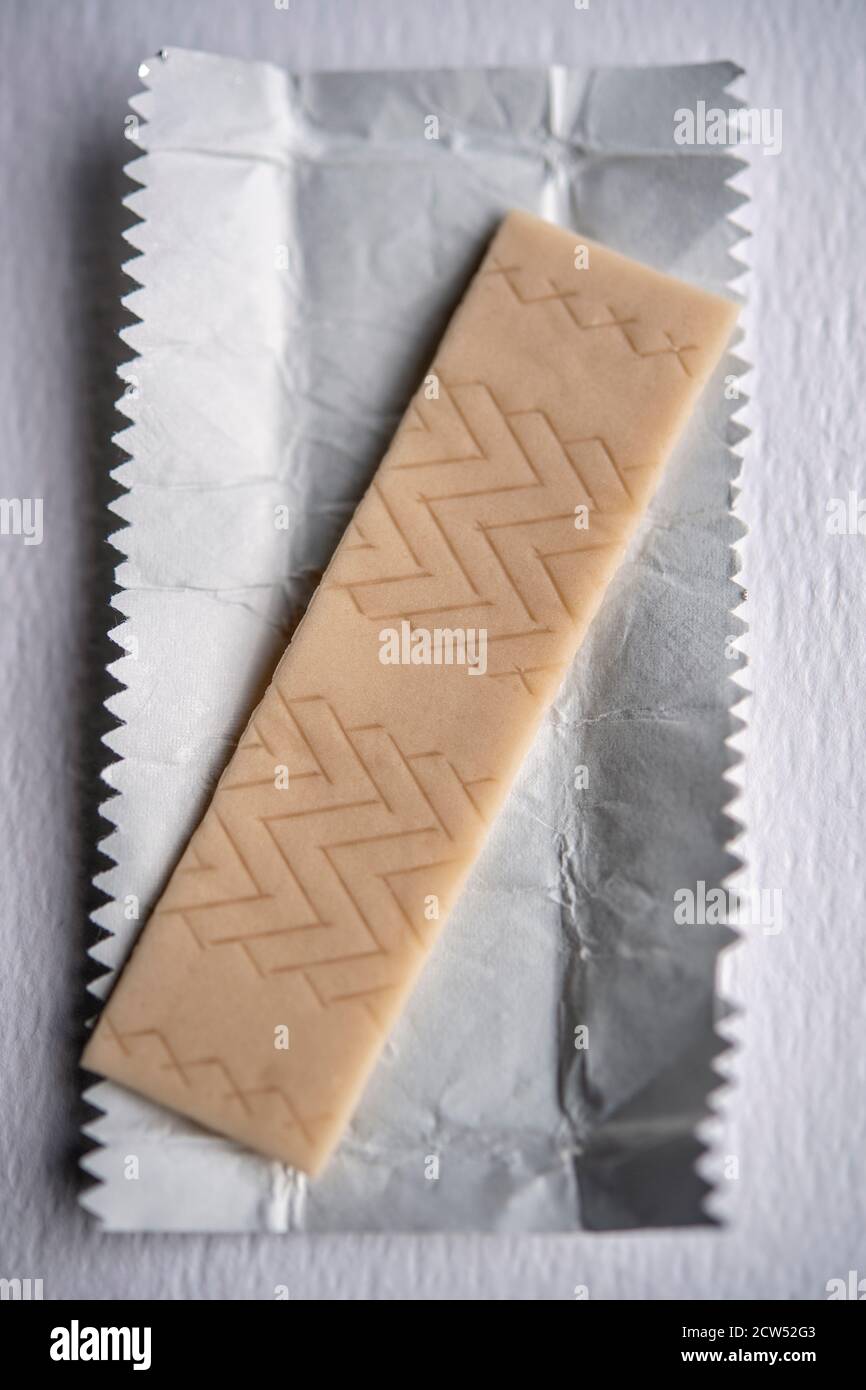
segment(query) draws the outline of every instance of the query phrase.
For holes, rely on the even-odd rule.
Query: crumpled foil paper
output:
[[[728,185],[743,165],[729,150],[674,145],[674,111],[700,100],[729,109],[733,64],[602,72],[555,69],[305,75],[174,49],[143,65],[129,133],[145,152],[127,171],[142,186],[127,201],[142,220],[126,234],[140,255],[126,269],[140,287],[125,301],[141,320],[124,335],[138,356],[124,367],[121,485],[116,640],[126,652],[110,669],[125,688],[114,697],[106,814],[116,827],[101,848],[116,862],[97,882],[111,899],[94,917],[108,933],[90,952],[108,972],[91,988],[104,997],[193,828],[499,217],[518,205],[722,294],[743,269],[729,254],[742,233],[729,216],[745,198]],[[730,356],[707,389],[659,491],[331,1166],[315,1183],[102,1080],[85,1092],[101,1114],[88,1125],[86,1206],[108,1229],[245,1231],[430,1230],[550,1231],[706,1222],[698,1127],[717,1082],[717,956],[730,934],[674,924],[673,891],[700,881],[717,886],[734,867],[726,806],[739,623],[732,551],[742,530],[729,511],[739,404],[723,388],[745,365]]]

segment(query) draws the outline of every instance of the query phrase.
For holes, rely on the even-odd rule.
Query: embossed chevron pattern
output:
[[[719,358],[733,324],[734,306],[589,244],[589,267],[577,269],[574,234],[513,213],[498,233],[324,578],[217,788],[211,805],[177,865],[86,1051],[85,1064],[264,1152],[316,1174],[338,1142],[380,1052],[609,582],[702,382]],[[464,663],[383,662],[382,641],[397,628],[410,634],[484,634],[484,659],[472,673]]]
[[[643,357],[669,354],[675,356],[686,376],[692,376],[684,354],[700,351],[694,343],[677,344],[668,330],[657,324],[650,324],[597,298],[585,303],[582,291],[574,286],[573,276],[567,285],[535,272],[528,272],[517,266],[501,266],[494,257],[489,261],[486,273],[502,275],[518,300],[525,305],[548,300],[560,302],[577,327],[583,331],[596,331],[600,329],[617,329],[634,354]]]
[[[622,470],[602,437],[561,438],[544,410],[505,411],[485,383],[449,384],[434,366],[438,394],[433,402],[416,400],[411,423],[404,428],[370,492],[359,520],[368,539],[363,551],[353,546],[338,554],[327,583],[348,593],[359,615],[377,624],[404,620],[421,628],[435,622],[485,627],[489,646],[488,677],[562,671],[561,634],[579,625],[585,588],[603,580],[625,542],[624,523],[633,512],[645,463]],[[585,526],[576,525],[578,508],[585,509]]]

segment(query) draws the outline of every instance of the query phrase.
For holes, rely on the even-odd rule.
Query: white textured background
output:
[[[0,536],[0,1081],[0,1276],[43,1277],[46,1297],[269,1298],[279,1282],[296,1298],[569,1298],[579,1282],[596,1298],[823,1297],[828,1278],[866,1272],[866,923],[863,879],[866,538],[825,535],[826,500],[866,488],[866,444],[863,229],[866,217],[866,5],[858,0],[591,0],[588,12],[565,0],[292,0],[286,14],[270,0],[0,0],[0,146],[4,187],[0,207],[0,496],[44,496],[46,536],[41,548]],[[95,609],[96,478],[107,465],[118,278],[123,118],[140,59],[172,43],[267,59],[295,68],[560,63],[581,65],[735,59],[747,68],[749,103],[783,109],[783,149],[779,158],[754,157],[750,222],[750,440],[741,513],[752,529],[746,552],[753,690],[744,812],[752,880],[784,891],[785,925],[779,936],[757,936],[728,960],[728,984],[744,1009],[721,1143],[741,1164],[723,1197],[731,1223],[724,1231],[563,1237],[188,1238],[101,1236],[75,1206],[78,1110],[75,1062],[80,1023],[84,807],[92,796],[80,729],[94,696],[92,639],[105,614]]]

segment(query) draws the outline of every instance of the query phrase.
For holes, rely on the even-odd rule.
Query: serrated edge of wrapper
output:
[[[120,654],[106,665],[105,672],[118,686],[105,698],[104,709],[114,723],[100,738],[113,755],[103,766],[99,777],[110,793],[98,806],[99,817],[112,827],[97,845],[98,854],[111,861],[111,867],[98,870],[91,886],[106,899],[89,914],[88,962],[102,971],[87,981],[87,1002],[102,1005],[115,974],[115,966],[101,958],[100,946],[114,934],[102,918],[118,903],[102,882],[120,862],[112,851],[112,840],[120,832],[123,792],[112,787],[111,770],[124,762],[124,757],[113,752],[111,736],[126,723],[113,707],[116,698],[128,688],[117,668],[129,654],[122,639],[128,620],[124,614],[119,622],[108,630],[108,637],[120,648]],[[133,187],[122,198],[122,206],[135,214],[136,220],[122,231],[123,239],[134,249],[134,255],[122,262],[121,271],[133,284],[121,298],[121,306],[140,323],[144,320],[135,307],[135,298],[146,285],[136,272],[137,263],[147,258],[136,245],[132,235],[145,221],[133,205],[139,190],[147,185],[148,153],[140,138],[151,90],[147,85],[129,98],[128,105],[135,118],[135,126],[126,129],[126,137],[140,152],[123,166],[123,175]],[[124,442],[134,427],[135,415],[122,406],[129,398],[131,366],[142,356],[126,338],[130,325],[123,327],[118,335],[135,355],[115,367],[115,373],[125,387],[115,400],[114,410],[125,422],[111,437],[110,443],[124,456],[109,469],[110,477],[124,490],[106,503],[106,508],[124,523],[103,538],[121,557],[115,564],[115,589],[108,598],[109,609],[123,614],[116,600],[123,587],[117,577],[117,569],[130,555],[124,545],[124,534],[133,528],[118,510],[118,503],[132,492],[119,475],[134,455]],[[82,1135],[93,1144],[79,1159],[79,1167],[87,1181],[79,1195],[79,1202],[105,1229],[100,1208],[91,1201],[91,1193],[105,1182],[97,1157],[105,1150],[99,1130],[108,1117],[98,1098],[108,1082],[99,1077],[86,1081],[81,1097],[90,1114],[81,1124]],[[144,83],[150,71],[144,62],[137,73]],[[96,1012],[88,1020],[88,1026],[95,1020]]]
[[[737,510],[751,430],[748,395],[744,393],[726,414],[728,455],[738,465],[731,479],[731,512],[741,532],[731,546],[729,585],[732,600],[729,611],[739,626],[733,646],[742,658],[728,678],[730,731],[725,742],[731,758],[723,778],[729,794],[721,809],[732,826],[726,848],[734,863],[721,885],[730,890],[744,886],[748,875],[745,841],[744,799],[750,694],[749,641],[749,604],[744,578],[748,529]],[[732,1133],[734,1096],[741,1090],[738,1074],[742,1063],[742,1014],[728,987],[727,968],[730,952],[747,944],[741,929],[731,929],[733,939],[720,949],[716,975],[716,1034],[720,1045],[711,1065],[718,1082],[707,1094],[707,1114],[696,1126],[696,1136],[703,1147],[695,1168],[707,1185],[703,1206],[709,1222],[728,1226],[735,1219],[735,1184],[725,1166],[733,1155],[722,1150]],[[734,237],[727,253],[732,267],[727,286],[741,303],[741,315],[727,357],[726,367],[739,384],[753,369],[750,355],[751,313],[743,282],[752,268],[744,252],[750,236],[751,164],[747,157],[739,156],[741,168],[724,183],[742,199],[728,214],[726,222]],[[740,95],[746,72],[739,68],[725,89],[737,106],[745,107],[745,97]]]

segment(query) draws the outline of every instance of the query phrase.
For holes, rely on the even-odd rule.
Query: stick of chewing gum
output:
[[[703,385],[722,355],[738,313],[736,306],[520,211],[503,221],[326,572],[84,1050],[83,1066],[311,1175],[319,1173],[344,1133],[378,1057],[614,573]]]

